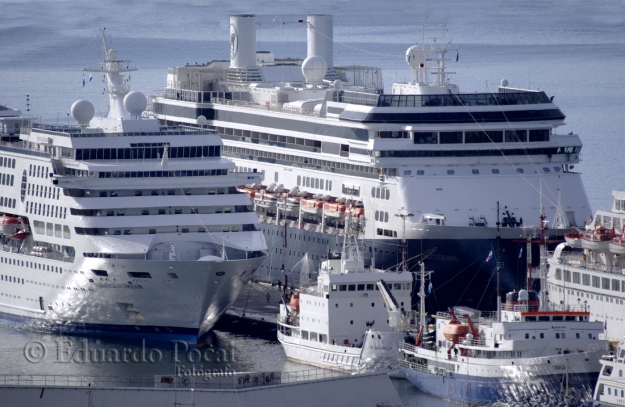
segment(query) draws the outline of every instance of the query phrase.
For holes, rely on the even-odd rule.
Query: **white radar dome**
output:
[[[124,106],[129,113],[133,116],[140,116],[147,106],[147,100],[146,96],[142,93],[137,91],[132,91],[125,96],[123,102]]]
[[[85,125],[89,124],[95,113],[95,109],[92,103],[86,100],[76,100],[71,107],[71,114],[74,119],[77,123],[81,125]]]
[[[306,81],[310,83],[314,83],[321,82],[324,78],[327,72],[327,63],[323,57],[317,56],[312,56],[306,58],[302,64],[301,69]]]
[[[426,63],[427,55],[427,51],[422,49],[417,45],[413,45],[407,49],[406,54],[406,61],[413,69],[420,68],[424,68]]]
[[[337,90],[341,90],[343,87],[343,83],[340,79],[336,79],[334,82],[334,89]]]
[[[108,58],[111,59],[116,59],[118,55],[117,51],[114,49],[110,49],[108,52]]]
[[[508,80],[506,79],[502,79],[501,82],[501,87],[507,87],[508,85]]]

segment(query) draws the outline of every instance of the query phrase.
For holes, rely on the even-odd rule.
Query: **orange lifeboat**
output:
[[[364,217],[364,208],[362,207],[353,207],[349,210],[351,213],[353,218],[359,218]]]
[[[331,217],[339,217],[344,215],[346,209],[346,205],[345,203],[337,202],[326,202],[324,203],[323,204],[323,209],[326,216]]]
[[[303,198],[300,200],[300,204],[302,212],[310,213],[315,214],[320,214],[323,206],[323,202],[320,200],[312,198]]]
[[[460,322],[455,315],[452,315],[452,319],[446,324],[443,333],[445,338],[455,344],[459,344],[461,340],[465,338],[467,334],[471,332],[470,327],[466,324]]]
[[[4,213],[0,218],[0,223],[2,230],[3,234],[9,235],[13,233],[15,228],[15,227],[19,226],[19,221],[17,217]]]
[[[294,293],[291,297],[289,304],[289,306],[291,310],[291,312],[295,313],[299,313],[300,309],[300,294],[298,293]]]

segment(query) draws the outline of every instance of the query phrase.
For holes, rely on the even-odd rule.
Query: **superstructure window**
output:
[[[462,144],[463,142],[463,132],[461,131],[456,131],[454,132],[440,132],[439,135],[439,140],[440,144]]]
[[[438,142],[438,133],[436,132],[413,132],[413,140],[414,144],[437,144]]]
[[[127,272],[128,276],[132,278],[143,278],[143,279],[147,278],[151,278],[151,277],[150,273],[146,272]]]
[[[549,137],[550,131],[549,129],[536,129],[534,130],[529,130],[529,140],[530,142],[534,142],[549,141]]]
[[[108,275],[107,271],[103,270],[91,269],[93,270],[91,270],[94,275],[101,277],[108,277]]]

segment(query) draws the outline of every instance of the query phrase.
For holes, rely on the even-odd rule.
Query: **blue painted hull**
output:
[[[557,375],[543,376],[528,382],[524,380],[515,380],[507,378],[492,378],[472,377],[460,375],[436,375],[403,367],[399,368],[409,381],[421,391],[445,399],[475,405],[482,405],[500,402],[505,403],[513,402],[527,404],[557,405],[564,401],[566,390],[564,375]],[[569,405],[584,405],[591,400],[597,374],[570,374],[569,379]]]
[[[143,339],[153,341],[161,341],[166,342],[175,340],[193,343],[197,343],[199,329],[189,328],[155,326],[139,325],[124,325],[73,323],[52,324],[45,320],[27,317],[0,312],[0,321],[8,325],[20,327],[37,331],[62,334],[103,337],[122,339]]]

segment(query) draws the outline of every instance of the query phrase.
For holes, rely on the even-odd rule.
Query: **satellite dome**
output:
[[[71,114],[75,121],[80,125],[87,125],[91,120],[94,117],[95,111],[94,107],[92,103],[86,100],[76,100],[71,107]]]
[[[308,83],[316,83],[321,82],[324,78],[327,72],[327,63],[323,57],[317,56],[312,56],[305,59],[301,66],[302,72]]]
[[[508,80],[506,79],[502,79],[501,82],[501,87],[508,87]]]
[[[426,63],[427,55],[427,51],[422,49],[417,45],[413,45],[407,49],[406,54],[406,61],[413,69],[420,68],[424,68]]]
[[[108,58],[111,59],[116,59],[118,55],[117,51],[114,49],[110,49],[108,52]]]
[[[523,289],[522,288],[519,292],[518,299],[520,301],[528,301],[529,299],[529,294],[527,290]]]
[[[134,91],[127,94],[124,98],[123,102],[124,106],[129,113],[133,116],[140,116],[147,106],[147,100],[146,96],[142,93],[137,91]]]
[[[341,90],[343,87],[343,83],[340,79],[336,79],[334,82],[334,89],[337,90]]]

